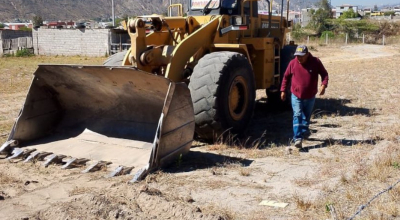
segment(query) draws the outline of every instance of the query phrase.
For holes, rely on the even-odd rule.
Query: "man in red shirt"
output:
[[[321,61],[310,53],[306,45],[299,45],[294,54],[296,58],[290,62],[286,70],[282,81],[281,90],[281,98],[284,102],[286,99],[286,89],[287,85],[290,85],[291,97],[291,103],[293,111],[293,127],[294,137],[293,139],[297,148],[302,148],[302,139],[310,134],[309,125],[312,112],[315,101],[315,97],[318,92],[318,75],[321,75],[321,83],[319,95],[324,95],[328,84],[328,74]]]

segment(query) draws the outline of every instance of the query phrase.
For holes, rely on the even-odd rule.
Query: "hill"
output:
[[[40,16],[45,20],[76,20],[85,19],[106,18],[110,18],[112,13],[111,6],[111,0],[15,0],[11,1],[7,0],[0,0],[0,21],[6,22],[10,22],[16,19],[25,20],[31,20],[35,15]],[[120,1],[115,0],[115,16],[132,15],[137,15],[152,14],[154,13],[161,14],[165,12],[170,0],[118,0]],[[309,7],[319,0],[310,0],[306,1],[296,0],[291,0],[291,9],[298,9],[300,1],[302,3],[301,7]],[[186,2],[186,0],[173,0],[173,3],[179,3]],[[266,1],[260,1],[260,4],[265,8],[267,4]],[[275,6],[281,1],[275,1]]]
[[[112,13],[111,6],[111,0],[15,0],[11,1],[5,0],[0,0],[0,21],[11,21],[18,18],[22,20],[30,20],[36,15],[41,16],[45,20],[78,20],[83,19],[106,18],[110,18]],[[137,15],[157,13],[161,13],[165,11],[169,1],[167,0],[125,0],[123,1],[115,1],[115,8],[116,16],[129,15]]]

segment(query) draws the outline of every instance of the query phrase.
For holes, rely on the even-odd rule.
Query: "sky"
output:
[[[331,0],[331,4],[334,6],[339,6],[343,4],[360,5],[366,6],[370,6],[379,5],[377,6],[388,4],[396,4],[400,5],[400,0]]]

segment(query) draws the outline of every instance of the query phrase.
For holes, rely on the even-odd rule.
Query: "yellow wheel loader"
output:
[[[286,45],[286,35],[290,23],[283,16],[283,8],[279,15],[272,15],[270,6],[268,15],[258,14],[258,4],[256,0],[188,0],[187,16],[183,15],[182,4],[169,5],[169,12],[177,11],[177,16],[166,17],[159,15],[139,16],[128,20],[125,27],[131,39],[131,48],[126,51],[113,55],[101,66],[55,65],[40,65],[36,71],[25,102],[7,141],[0,149],[0,153],[10,160],[20,160],[25,162],[45,160],[44,166],[54,163],[63,164],[62,168],[81,166],[88,166],[83,172],[88,172],[105,167],[112,168],[111,176],[129,173],[135,173],[133,181],[140,180],[149,172],[180,157],[189,151],[195,132],[202,139],[213,139],[225,133],[240,133],[245,130],[252,116],[255,103],[255,89],[265,89],[270,97],[279,93],[280,77],[293,53],[294,46]]]

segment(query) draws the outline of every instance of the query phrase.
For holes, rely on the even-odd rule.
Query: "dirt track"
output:
[[[87,174],[80,174],[81,169],[61,170],[59,166],[44,168],[38,164],[11,163],[0,159],[0,219],[212,219],[332,219],[334,214],[339,219],[350,217],[357,211],[358,206],[365,203],[378,192],[400,179],[400,150],[398,146],[400,138],[399,112],[396,107],[400,100],[400,80],[398,76],[400,52],[398,47],[362,45],[337,48],[315,47],[311,52],[322,60],[330,74],[330,82],[326,96],[318,97],[313,116],[311,128],[314,132],[303,151],[289,150],[291,131],[291,112],[274,109],[260,99],[257,103],[255,115],[246,138],[232,146],[221,144],[212,145],[196,142],[188,155],[168,168],[150,175],[143,182],[127,185],[132,176],[124,176],[108,179],[103,177],[108,173],[103,171]],[[363,219],[400,219],[400,185],[388,193],[384,194],[362,213]],[[1,106],[19,103],[25,98],[19,93],[10,95],[2,94]],[[262,200],[273,200],[289,204],[284,208],[280,208],[258,205]],[[8,118],[17,115],[19,108],[2,108],[0,117]],[[264,91],[258,91],[259,99],[263,96]],[[333,213],[329,208],[330,204],[336,209]]]

